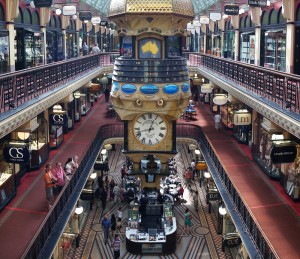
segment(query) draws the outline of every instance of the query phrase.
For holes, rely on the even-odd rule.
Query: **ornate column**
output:
[[[62,26],[63,42],[63,48],[64,58],[65,60],[67,56],[66,49],[66,29],[69,25],[70,21],[70,17],[69,16],[65,16],[63,14],[61,18]]]
[[[19,8],[18,10],[19,4],[19,0],[6,0],[6,28],[9,32],[9,58],[8,63],[9,61],[9,71],[14,72],[15,70],[15,62],[14,47],[15,49],[14,42],[15,38],[14,23],[14,19],[18,16],[19,12]]]
[[[261,16],[261,8],[259,7],[251,7],[251,19],[253,23],[254,24],[256,25],[255,30],[255,59],[254,64],[258,66],[260,65],[260,59],[261,47],[260,49],[261,43],[261,20],[260,22]]]
[[[239,48],[240,44],[238,43],[240,43],[239,38],[240,37],[239,32],[239,15],[233,15],[235,16],[231,16],[231,21],[232,25],[235,30],[235,39],[234,44],[235,48],[233,49],[235,49],[234,56],[234,60],[237,61],[239,60]]]
[[[286,43],[288,47],[288,40],[292,44],[295,40],[295,5],[294,0],[283,0],[282,3],[283,7],[282,9],[282,13],[283,17],[287,19],[286,28],[287,30],[286,35],[286,39],[288,39],[287,43]],[[290,73],[294,73],[294,46],[290,48],[286,47],[286,72]]]
[[[82,28],[82,21],[78,18],[79,16],[79,14],[75,15],[77,16],[77,18],[75,22],[76,24],[76,41],[78,46],[77,50],[78,54],[77,52],[78,56],[77,54],[78,58],[80,55],[80,49],[82,45],[82,42],[79,41],[80,35],[80,31]]]
[[[50,8],[40,8],[40,23],[41,31],[43,35],[42,50],[43,59],[43,63],[46,64],[47,62],[47,54],[46,47],[47,43],[46,38],[46,24],[49,23],[50,19]]]

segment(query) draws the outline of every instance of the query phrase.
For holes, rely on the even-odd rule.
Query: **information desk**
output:
[[[138,229],[134,229],[126,228],[126,248],[129,253],[136,254],[170,254],[175,252],[176,248],[176,229],[177,231],[176,219],[177,218],[173,217],[173,222],[172,226],[164,226],[164,235],[158,232],[156,236],[151,236],[147,233],[140,234]]]

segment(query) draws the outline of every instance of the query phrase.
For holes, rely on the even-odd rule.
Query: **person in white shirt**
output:
[[[120,197],[120,187],[116,184],[113,189],[114,196],[114,200],[115,204],[117,201],[118,203],[120,199],[119,195]]]
[[[97,54],[102,52],[101,51],[100,48],[99,48],[97,43],[96,42],[92,49],[91,53],[93,54]]]
[[[217,130],[218,132],[219,130],[219,129],[221,125],[220,126],[221,122],[221,117],[220,113],[217,113],[214,117],[215,127]]]

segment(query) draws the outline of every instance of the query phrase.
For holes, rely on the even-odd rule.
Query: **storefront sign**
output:
[[[210,84],[202,84],[201,89],[201,93],[211,93],[212,92],[212,88]]]
[[[36,8],[47,7],[51,7],[52,3],[52,0],[34,0],[35,9]]]
[[[4,147],[3,153],[5,161],[8,163],[15,163],[17,164],[28,163],[30,155],[28,147],[24,144],[20,143],[15,143],[17,144],[10,144]]]
[[[248,0],[248,5],[252,7],[263,7],[267,6],[267,0]]]
[[[215,201],[220,199],[220,194],[215,192],[208,192],[206,196],[206,199],[209,201]]]
[[[236,236],[238,237],[225,238],[223,241],[223,245],[226,247],[232,248],[235,247],[239,246],[242,242],[240,237]]]
[[[209,24],[209,18],[207,17],[200,17],[200,24]]]
[[[224,8],[224,14],[229,15],[238,15],[239,13],[239,6],[237,5],[225,5]]]
[[[54,114],[49,114],[49,121],[50,125],[66,125],[68,121],[68,117],[66,113],[52,113]]]
[[[90,21],[92,17],[92,15],[90,11],[81,11],[79,14],[79,19],[83,21],[85,20]]]
[[[63,15],[68,16],[76,15],[77,11],[76,6],[68,5],[64,6],[63,5],[62,11]]]
[[[238,112],[234,114],[233,119],[233,124],[237,126],[244,125],[250,125],[251,123],[251,113],[240,113]]]
[[[273,142],[273,145],[270,156],[271,160],[273,164],[290,163],[294,162],[296,158],[297,154],[297,151],[296,144],[292,144],[289,140],[288,142],[290,143],[284,143],[284,141],[281,141],[282,144],[274,144]]]
[[[227,96],[225,95],[216,95],[213,99],[213,103],[217,105],[223,105],[227,103]]]
[[[92,17],[91,22],[93,24],[100,24],[101,20],[101,18],[99,17]]]
[[[104,27],[108,26],[108,22],[106,21],[101,21],[100,24],[100,26],[106,26]]]
[[[210,13],[210,20],[214,21],[218,21],[221,20],[222,16],[221,18],[221,13]]]

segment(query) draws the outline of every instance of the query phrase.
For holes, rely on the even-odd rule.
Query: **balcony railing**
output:
[[[72,178],[59,195],[52,209],[48,214],[21,258],[46,258],[50,257],[60,236],[63,231],[66,224],[78,199],[86,181],[89,176],[90,171],[101,147],[105,139],[123,137],[123,123],[118,124],[102,126],[95,137],[87,151],[79,167]],[[184,124],[178,124],[176,129],[177,133],[177,137],[184,137],[188,136],[197,141],[205,157],[214,177],[215,181],[219,181],[222,183],[218,187],[221,193],[223,193],[222,197],[228,207],[232,206],[237,213],[241,223],[247,231],[241,231],[241,236],[244,236],[243,240],[248,242],[246,245],[251,258],[266,258],[271,259],[276,258],[275,254],[252,215],[244,201],[226,173],[216,154],[214,149],[199,126]]]
[[[282,108],[299,114],[300,108],[300,76],[288,73],[281,72],[274,70],[231,60],[198,53],[193,53],[188,56],[190,66],[203,67],[218,73],[220,77],[238,84],[245,89],[260,97],[262,97],[278,105]]]
[[[0,113],[3,113],[35,98],[39,98],[40,95],[44,93],[55,89],[63,84],[81,77],[89,71],[105,66],[111,65],[113,64],[115,55],[111,53],[103,53],[99,54],[86,56],[40,66],[6,74],[0,75]]]

